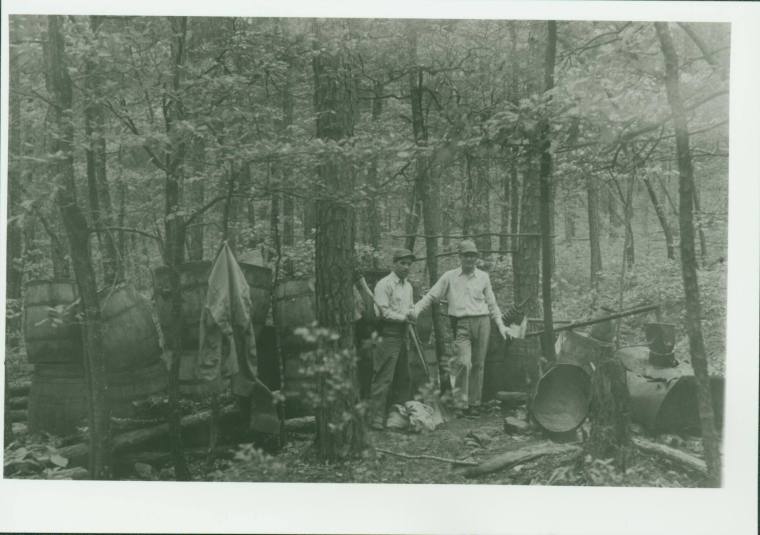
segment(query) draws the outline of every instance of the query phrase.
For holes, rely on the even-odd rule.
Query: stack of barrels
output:
[[[29,398],[29,427],[31,431],[43,431],[56,434],[69,434],[85,421],[88,404],[81,311],[76,285],[72,281],[58,280],[38,280],[29,282],[25,289],[24,333],[28,360],[34,365]],[[132,402],[165,390],[169,378],[161,359],[158,332],[153,321],[150,303],[128,285],[119,285],[100,292],[99,296],[103,326],[103,342],[108,384],[107,395],[112,416],[128,416],[134,411]]]
[[[195,378],[195,362],[200,343],[199,334],[201,314],[205,305],[208,288],[208,280],[213,266],[211,261],[198,261],[184,264],[178,267],[182,302],[181,307],[181,328],[183,332],[180,359],[180,393],[188,397],[202,397],[212,393],[221,391],[226,385],[226,381],[220,379],[213,382],[205,382]],[[252,305],[251,316],[257,340],[262,336],[262,331],[269,312],[272,287],[272,274],[270,269],[252,264],[240,263],[239,265],[249,286],[250,296]],[[170,284],[170,272],[168,267],[162,266],[153,270],[154,295],[159,321],[163,331],[168,332],[173,320]],[[265,358],[259,350],[259,359]]]

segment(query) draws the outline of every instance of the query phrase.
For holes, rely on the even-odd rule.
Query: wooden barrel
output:
[[[280,282],[274,289],[273,310],[273,317],[275,325],[281,329],[291,331],[295,328],[309,325],[316,320],[316,312],[314,285],[314,281],[310,279],[295,279]]]
[[[195,374],[195,363],[197,352],[197,351],[184,351],[180,353],[179,386],[180,394],[184,397],[195,399],[205,398],[215,393],[219,393],[226,389],[229,385],[229,380],[225,380],[220,377],[212,381],[207,381],[198,379]]]
[[[114,288],[101,291],[99,296],[103,325],[103,345],[109,371],[131,370],[155,363],[161,354],[158,331],[154,322],[150,302],[138,294],[134,288],[128,285],[120,285]]]
[[[81,363],[83,358],[83,350],[81,326],[76,320],[74,307],[70,305],[78,298],[77,286],[71,281],[57,280],[37,280],[26,283],[24,297],[24,332],[27,356],[30,363]]]
[[[182,297],[181,317],[183,332],[183,348],[188,350],[197,349],[199,344],[199,329],[201,313],[205,304],[209,277],[213,263],[207,260],[182,264],[179,268],[180,285]],[[248,283],[252,306],[251,313],[253,325],[264,325],[269,310],[272,288],[271,269],[251,264],[240,263],[239,265]],[[155,269],[153,279],[155,300],[160,323],[165,332],[169,329],[173,317],[170,292],[170,272],[168,267],[162,266]]]
[[[77,426],[85,425],[88,411],[87,384],[82,365],[71,365],[52,364],[48,365],[37,365],[33,374],[30,389],[28,414],[30,431],[65,435],[74,432]],[[165,391],[168,384],[168,374],[163,363],[159,361],[151,365],[131,370],[107,373],[108,391],[107,397],[112,416],[128,417],[133,414],[133,402]]]

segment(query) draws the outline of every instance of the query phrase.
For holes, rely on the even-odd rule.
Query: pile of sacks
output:
[[[443,423],[443,418],[440,412],[427,404],[417,401],[408,401],[402,405],[398,404],[394,405],[390,413],[386,422],[386,427],[395,430],[407,430],[418,433],[434,430]]]

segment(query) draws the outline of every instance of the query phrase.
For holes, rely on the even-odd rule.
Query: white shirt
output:
[[[469,274],[464,273],[461,267],[445,272],[427,293],[414,307],[414,313],[416,317],[434,302],[448,301],[448,316],[457,317],[490,315],[499,326],[503,326],[502,316],[493,292],[489,275],[485,272],[476,268]]]
[[[405,321],[408,313],[412,310],[413,304],[413,294],[412,286],[407,279],[401,280],[395,272],[391,272],[390,274],[380,280],[375,286],[374,295],[376,303],[380,309],[379,312],[383,319],[394,321]]]

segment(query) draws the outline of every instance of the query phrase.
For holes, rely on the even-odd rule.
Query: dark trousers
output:
[[[411,380],[408,357],[407,325],[399,323],[382,326],[380,330],[381,341],[375,349],[373,357],[373,367],[372,382],[369,403],[370,414],[373,422],[379,423],[384,422],[388,409],[394,404],[403,404],[411,398]]]

